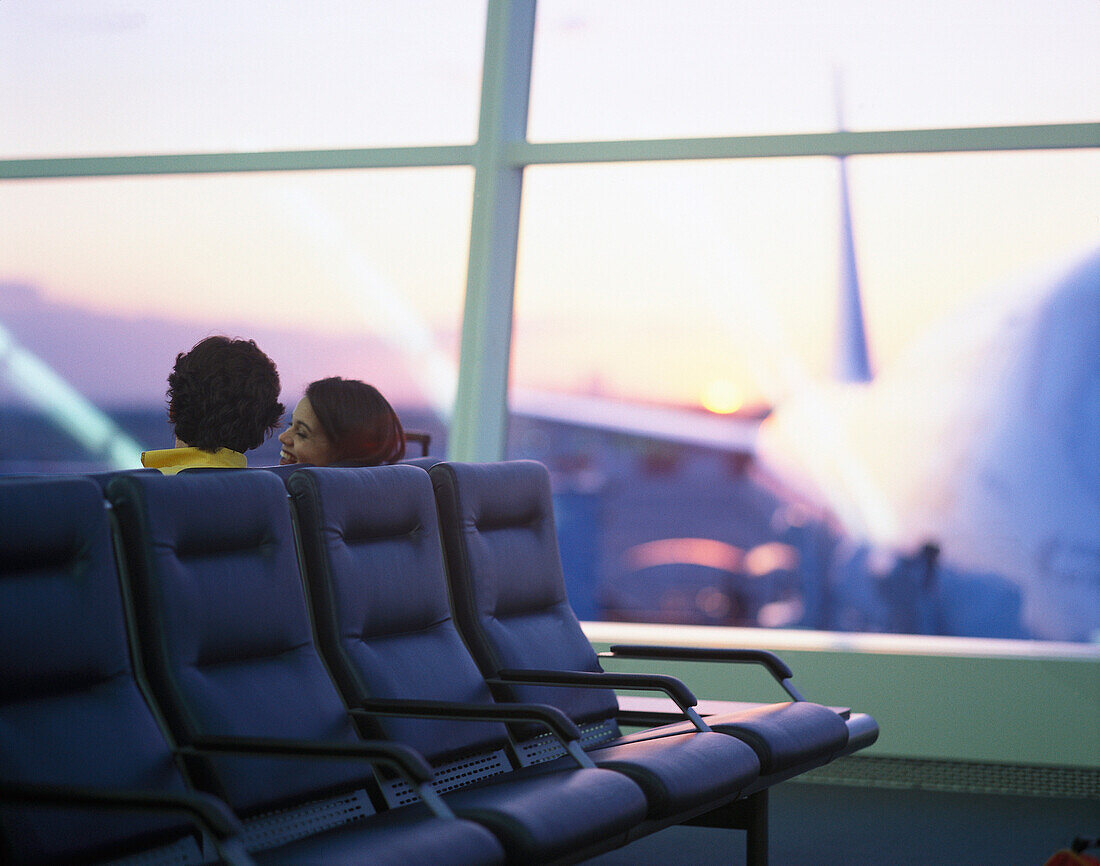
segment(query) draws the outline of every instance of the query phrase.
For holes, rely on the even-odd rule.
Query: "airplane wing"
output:
[[[510,390],[510,410],[513,415],[639,436],[674,443],[706,447],[742,454],[755,454],[759,419],[692,411],[688,409],[631,403],[600,397],[520,389]]]

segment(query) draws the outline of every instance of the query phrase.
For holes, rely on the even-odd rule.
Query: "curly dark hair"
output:
[[[175,429],[177,440],[210,453],[222,447],[243,452],[259,446],[278,425],[285,409],[279,401],[280,382],[275,363],[251,340],[231,339],[224,336],[211,336],[197,343],[190,352],[178,354],[174,367],[168,378],[168,416]]]
[[[359,380],[345,379],[337,376],[316,381],[307,386],[305,394],[325,434],[333,445],[335,463],[358,466],[369,466],[394,463],[405,455],[405,437],[402,425],[394,409],[376,388]]]

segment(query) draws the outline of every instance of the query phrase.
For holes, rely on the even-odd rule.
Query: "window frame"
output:
[[[596,141],[527,142],[526,133],[537,0],[488,0],[477,142],[463,145],[79,157],[0,159],[0,182],[40,179],[363,169],[472,166],[475,176],[457,391],[448,439],[447,458],[464,461],[493,461],[504,457],[508,420],[508,377],[523,171],[530,165],[738,159],[1100,148],[1100,122],[923,129],[896,129],[721,137]]]

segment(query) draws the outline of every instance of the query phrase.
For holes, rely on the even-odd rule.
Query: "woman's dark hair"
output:
[[[333,461],[347,465],[371,466],[396,462],[405,455],[405,435],[398,416],[390,404],[376,388],[361,381],[331,377],[316,381],[307,386],[305,395],[325,434],[333,446]]]
[[[278,400],[280,385],[276,365],[252,341],[213,336],[200,341],[188,352],[179,354],[168,380],[168,416],[175,429],[176,438],[193,447],[212,452],[221,447],[243,452],[259,446],[279,424],[285,408]]]

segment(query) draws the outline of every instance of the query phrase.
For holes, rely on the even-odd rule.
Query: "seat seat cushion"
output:
[[[406,866],[417,863],[462,866],[477,864],[499,864],[505,862],[504,851],[498,839],[485,827],[467,820],[450,820],[434,817],[420,804],[374,815],[355,825],[346,825],[302,839],[276,849],[253,854],[257,866],[297,866],[304,863],[315,863],[327,866],[358,866],[369,863],[373,866]]]
[[[806,770],[823,765],[843,753],[848,744],[849,730],[844,718],[830,708],[810,702],[800,701],[759,705],[743,711],[705,717],[705,723],[715,732],[734,737],[751,747],[760,761],[761,775],[785,772],[795,768]],[[666,737],[694,728],[690,722],[685,721],[654,728],[631,735],[631,740],[646,737]]]
[[[556,859],[595,845],[626,842],[626,833],[645,819],[647,810],[646,798],[640,788],[624,775],[604,769],[580,769],[573,763],[570,769],[560,772],[533,772],[539,768],[525,768],[445,795],[446,802],[460,817],[475,821],[491,829],[503,843],[510,862],[531,863]]]
[[[601,768],[615,771],[630,777],[645,793],[649,807],[648,818],[657,819],[735,797],[758,778],[759,763],[752,749],[737,739],[720,734],[698,732],[645,739],[616,741],[589,751],[588,755]],[[563,757],[534,768],[553,769],[567,765]]]

